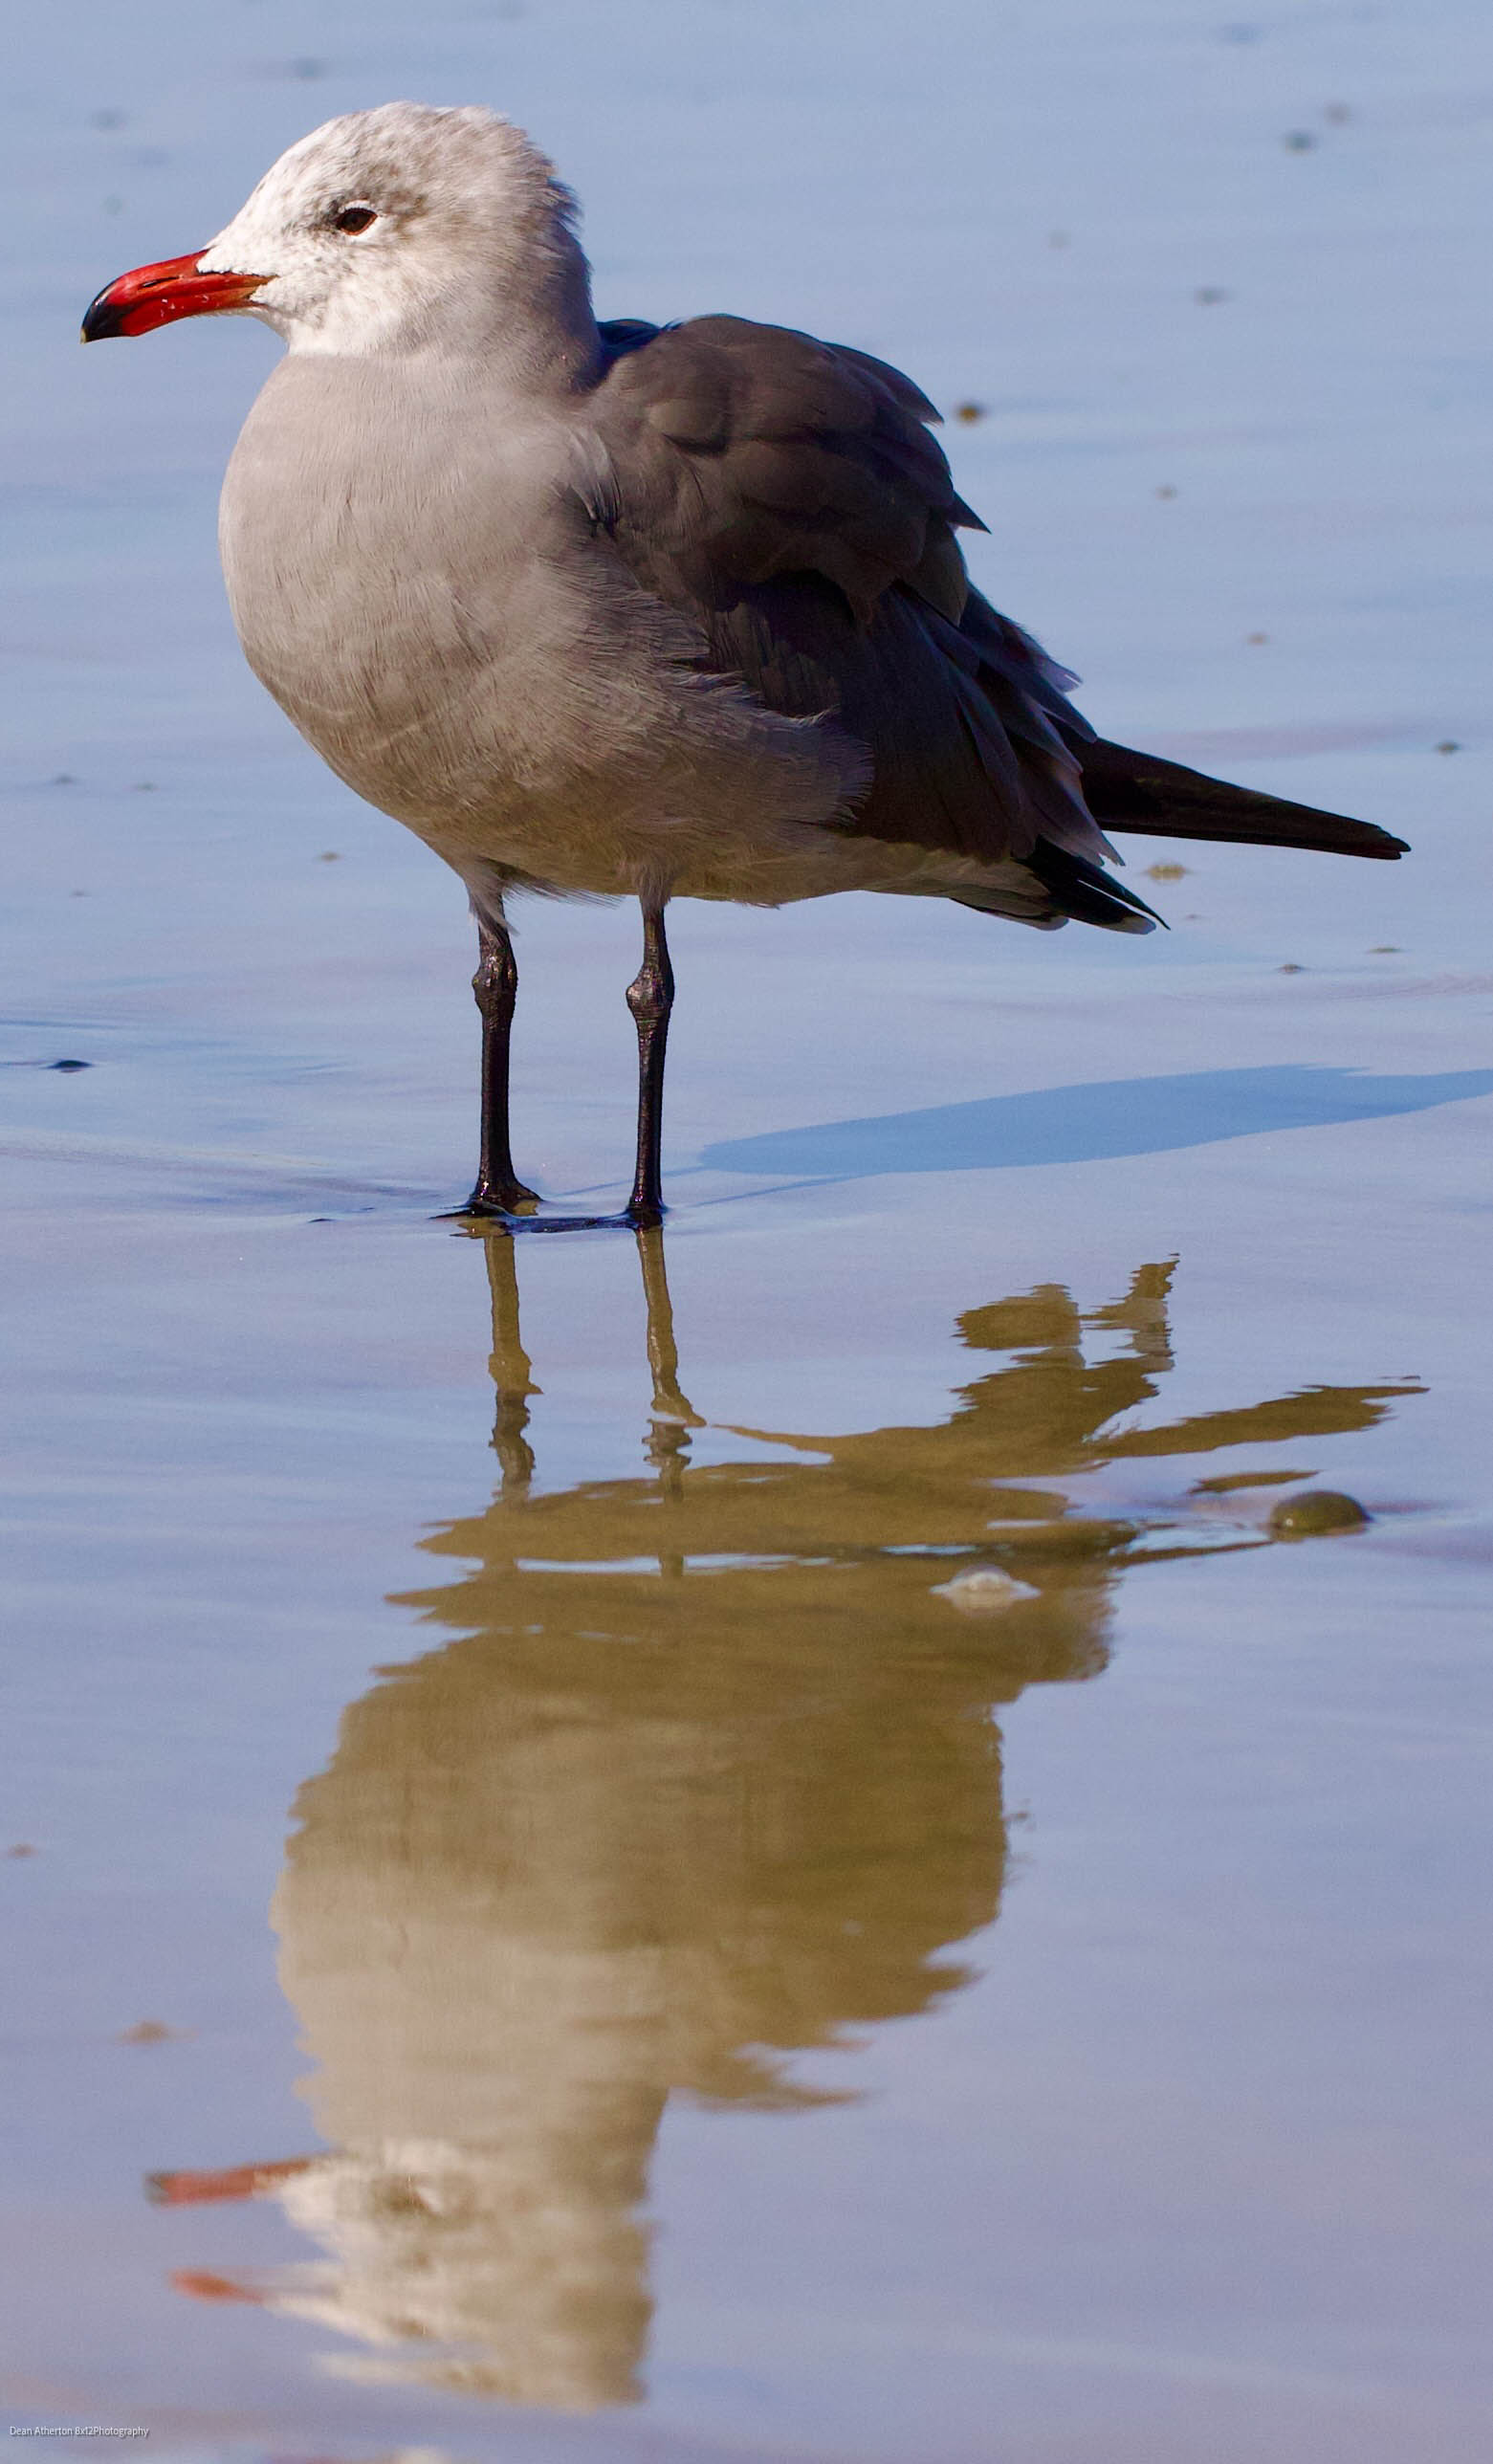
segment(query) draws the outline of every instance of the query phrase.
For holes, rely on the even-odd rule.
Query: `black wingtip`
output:
[[[1072,919],[1125,933],[1149,933],[1159,927],[1167,930],[1166,920],[1134,891],[1093,862],[1041,838],[1025,862]]]
[[[1410,851],[1408,843],[1375,825],[1281,799],[1218,780],[1168,760],[1099,739],[1075,745],[1087,806],[1102,829],[1169,838],[1288,847],[1392,861]]]

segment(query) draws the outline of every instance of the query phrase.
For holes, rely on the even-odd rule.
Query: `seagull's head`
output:
[[[274,327],[294,349],[353,356],[473,343],[479,347],[542,323],[592,337],[585,261],[574,233],[575,201],[524,133],[486,108],[437,108],[400,102],[332,120],[289,148],[262,178],[240,210],[201,253],[135,269],[100,291],[83,318],[83,340],[139,334],[182,318],[215,311],[252,314]]]

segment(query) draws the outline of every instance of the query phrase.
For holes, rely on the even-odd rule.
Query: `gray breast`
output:
[[[369,799],[416,823],[470,797],[477,741],[473,697],[501,701],[539,566],[536,534],[554,488],[530,455],[495,453],[486,439],[481,471],[473,471],[475,439],[449,403],[416,398],[369,363],[292,356],[273,374],[246,424],[224,483],[220,534],[225,578],[244,649],[257,674],[318,751]]]
[[[662,888],[699,868],[700,841],[780,839],[834,816],[862,780],[863,759],[837,732],[771,712],[738,684],[703,675],[705,639],[686,616],[662,605],[595,533],[574,488],[574,431],[560,410],[497,403],[378,363],[305,355],[284,361],[260,394],[229,468],[220,535],[229,595],[249,662],[304,736],[356,791],[414,828],[460,869],[497,862],[563,889],[621,891],[648,879]]]

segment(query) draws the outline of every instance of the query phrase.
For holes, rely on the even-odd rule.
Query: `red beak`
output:
[[[82,321],[81,338],[84,342],[119,336],[135,336],[182,318],[242,308],[270,276],[231,272],[199,272],[198,253],[143,266],[123,275],[100,291],[88,308]]]

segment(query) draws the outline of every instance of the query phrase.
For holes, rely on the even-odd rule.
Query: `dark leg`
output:
[[[482,1019],[481,1105],[481,1146],[477,1181],[464,1212],[474,1214],[510,1214],[538,1201],[537,1194],[516,1178],[511,1156],[509,1100],[510,1044],[518,976],[510,938],[501,919],[479,918],[479,961],[472,987]]]
[[[638,1142],[635,1180],[626,1215],[635,1225],[644,1226],[659,1223],[664,1212],[661,1180],[662,1105],[668,1026],[675,988],[665,934],[663,905],[644,902],[643,907],[645,941],[643,965],[626,996],[637,1027],[639,1054]]]

